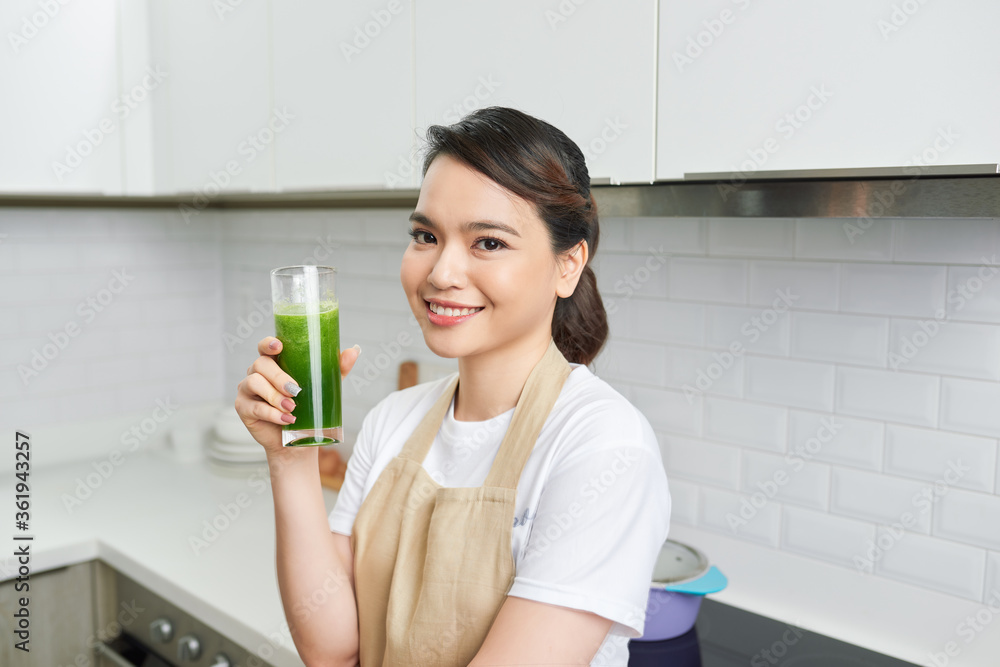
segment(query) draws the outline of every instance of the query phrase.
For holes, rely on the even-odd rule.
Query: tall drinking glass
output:
[[[339,308],[335,292],[335,268],[326,266],[301,265],[277,268],[271,271],[272,299],[276,336],[283,345],[276,362],[302,389],[293,399],[297,405],[291,414],[296,417],[295,423],[284,425],[282,432],[282,446],[326,445],[343,442],[342,421],[339,324]]]

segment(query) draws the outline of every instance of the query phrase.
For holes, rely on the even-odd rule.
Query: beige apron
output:
[[[529,374],[493,464],[482,487],[442,488],[421,466],[449,408],[459,380],[455,378],[412,433],[399,454],[384,469],[359,509],[352,532],[360,638],[360,667],[413,667],[423,665],[466,667],[480,649],[515,577],[511,548],[517,484],[526,461],[572,367],[551,340],[548,349]]]

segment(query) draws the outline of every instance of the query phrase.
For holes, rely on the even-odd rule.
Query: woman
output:
[[[587,369],[607,338],[606,316],[589,263],[598,245],[599,227],[583,153],[566,135],[549,124],[512,109],[490,108],[472,113],[454,126],[431,126],[423,180],[401,267],[401,282],[428,347],[439,356],[458,359],[459,373],[389,394],[365,416],[335,508],[327,518],[319,483],[316,448],[281,448],[280,427],[291,420],[296,384],[274,362],[281,343],[269,336],[259,343],[260,354],[240,386],[235,407],[249,430],[267,451],[275,503],[278,581],[285,612],[300,655],[308,665],[569,665],[627,665],[627,640],[641,633],[653,564],[668,531],[670,496],[656,440],[647,420],[627,400]],[[342,372],[348,373],[361,350],[342,352]]]

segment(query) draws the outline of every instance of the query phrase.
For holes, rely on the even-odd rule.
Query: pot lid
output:
[[[657,558],[653,572],[653,585],[666,585],[696,579],[705,573],[709,567],[708,559],[702,552],[693,547],[668,539],[664,544]]]

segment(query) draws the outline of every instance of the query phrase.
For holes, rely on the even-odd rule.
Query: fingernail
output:
[[[295,417],[289,414],[282,414],[281,417],[282,421],[286,423],[292,423],[295,421]]]
[[[295,407],[295,403],[290,398],[286,398],[281,401],[281,405],[285,410],[292,411]]]
[[[276,349],[278,346],[280,342],[278,339],[274,339],[276,340],[272,340],[269,344],[269,348],[272,349]]]
[[[351,349],[355,349],[360,356],[361,351],[361,347],[359,344],[355,344]]]
[[[293,396],[295,396],[302,390],[297,384],[292,381],[288,381],[284,386],[285,391],[289,393]]]

